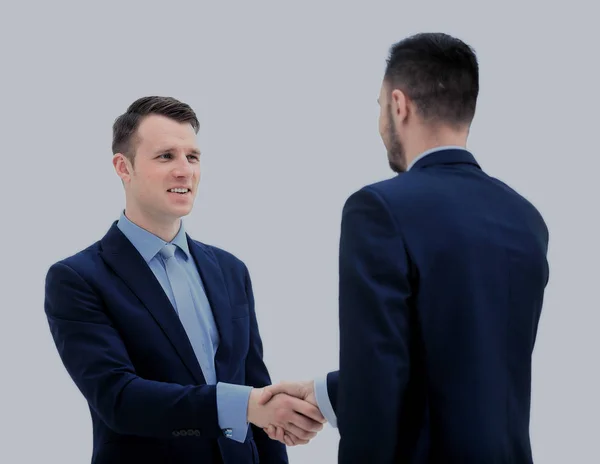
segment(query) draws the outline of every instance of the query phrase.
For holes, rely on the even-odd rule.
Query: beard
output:
[[[393,172],[400,174],[405,172],[407,168],[407,165],[404,147],[400,139],[400,137],[396,128],[393,124],[393,120],[392,116],[391,107],[388,107],[388,124],[386,130],[386,134],[388,142],[386,145],[389,165]]]

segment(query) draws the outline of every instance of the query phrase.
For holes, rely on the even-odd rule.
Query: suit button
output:
[[[177,437],[181,434],[177,431],[173,431],[172,434],[173,436]]]
[[[180,432],[180,436],[185,436],[187,435],[187,431],[185,430],[181,430]]]
[[[201,434],[199,430],[194,430],[194,435],[198,437],[202,435]]]

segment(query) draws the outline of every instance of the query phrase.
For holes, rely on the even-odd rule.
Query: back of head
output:
[[[113,139],[112,146],[113,154],[121,153],[127,157],[133,165],[136,147],[135,138],[136,132],[142,120],[149,115],[160,115],[181,123],[190,123],[196,133],[199,131],[199,121],[194,111],[189,105],[178,100],[172,97],[154,96],[148,96],[137,99],[129,106],[124,114],[120,115],[115,121],[113,125]]]
[[[474,50],[462,41],[444,33],[420,33],[407,38],[391,46],[384,77],[389,92],[395,89],[401,90],[416,106],[419,114],[425,123],[440,124],[458,128],[470,125],[475,113],[477,99],[479,91],[479,72],[477,59]]]

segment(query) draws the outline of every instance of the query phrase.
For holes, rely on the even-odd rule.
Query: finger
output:
[[[288,446],[304,445],[305,444],[309,443],[309,440],[304,440],[299,438],[292,433],[283,429],[284,428],[279,428],[281,431],[281,435]],[[278,432],[279,434],[279,429]]]
[[[277,436],[277,429],[274,425],[270,425],[267,427],[263,428],[263,429],[270,439],[275,440],[277,440],[283,442],[283,435],[282,433],[281,438]]]
[[[295,446],[299,444],[305,444],[309,442],[305,440],[302,440],[290,433],[285,431],[282,427],[270,425],[263,429],[268,435],[270,439],[278,441],[287,445],[288,446]]]
[[[278,384],[270,385],[268,388],[272,395],[275,395],[281,393],[285,393],[291,396],[304,399],[305,392],[301,385],[297,383],[291,382],[281,382]]]
[[[285,395],[278,395],[277,404],[277,408],[275,411],[275,418],[274,425],[282,426],[287,428],[287,424],[292,423],[307,432],[316,432],[321,431],[326,420],[320,421],[319,418],[322,417],[318,409],[302,400]],[[313,415],[317,420],[312,419],[304,414]]]
[[[290,446],[295,446],[295,444],[293,440],[286,434],[284,437],[284,442],[287,446],[292,447]]]
[[[275,394],[271,391],[270,387],[264,387],[262,390],[261,394],[258,399],[258,404],[260,405],[264,405],[269,402],[274,395]]]
[[[303,440],[296,437],[294,438],[288,434],[287,436],[286,434],[287,439],[293,443],[292,447],[293,446],[304,445],[309,443],[311,441],[309,440]]]
[[[284,442],[285,432],[285,430],[281,427],[275,427],[276,429],[276,437],[278,441]]]
[[[290,423],[285,426],[285,433],[288,435],[293,435],[294,441],[300,441],[306,443],[310,440],[316,437],[317,433],[315,432],[310,432],[303,429],[299,427],[292,423]]]
[[[294,414],[288,424],[292,424],[302,430],[309,433],[314,434],[320,432],[323,428],[323,424],[311,420],[301,415]]]
[[[290,398],[290,403],[293,409],[297,412],[318,423],[323,424],[327,422],[326,420],[318,408],[311,404],[306,401],[295,398]]]

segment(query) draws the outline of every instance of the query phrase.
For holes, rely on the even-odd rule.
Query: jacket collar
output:
[[[481,169],[479,164],[471,152],[463,148],[457,147],[442,148],[431,150],[417,157],[407,172],[415,171],[427,168],[436,165],[465,164],[469,164]]]

